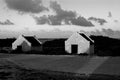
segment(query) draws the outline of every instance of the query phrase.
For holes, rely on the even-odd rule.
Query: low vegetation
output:
[[[119,55],[120,51],[120,39],[116,39],[103,36],[91,36],[91,37],[95,42],[95,55],[102,56],[120,56],[120,53]]]

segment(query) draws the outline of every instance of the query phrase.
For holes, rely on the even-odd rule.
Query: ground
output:
[[[55,73],[52,75],[50,76],[56,75],[56,72],[74,73],[76,74],[83,75],[95,74],[91,76],[95,78],[96,78],[96,74],[98,76],[99,74],[103,74],[102,75],[102,76],[107,75],[115,75],[120,77],[120,69],[119,71],[120,63],[119,65],[120,61],[120,57],[106,57],[90,56],[85,56],[69,55],[58,55],[60,56],[52,55],[40,55],[28,54],[30,55],[24,54],[17,54],[19,55],[12,54],[8,55],[7,53],[7,55],[3,54],[5,55],[0,54],[1,55],[0,62],[0,73],[3,69],[2,68],[6,71],[10,71],[9,70],[6,70],[6,69],[11,68],[9,69],[13,72],[15,72],[13,71],[17,69],[13,67],[15,66],[12,66],[12,70],[11,67],[8,67],[9,65],[11,66],[11,63],[16,65],[20,67],[22,67],[26,69],[33,69],[39,71],[39,70],[46,71],[53,71],[52,74],[55,70]],[[22,71],[24,72],[26,72],[27,71]],[[45,75],[43,76],[46,76],[46,73]],[[5,65],[7,66],[2,66]],[[6,61],[7,59],[7,63]],[[21,71],[23,70],[19,70]],[[51,75],[51,72],[50,73]],[[47,74],[48,75],[48,72]],[[100,77],[101,75],[99,76]]]
[[[59,56],[55,55],[36,55],[32,54],[30,55],[20,55],[7,58],[8,59],[17,64],[21,64],[23,66],[27,68],[37,69],[41,70],[42,69],[56,71],[68,72],[84,74],[102,74],[119,75],[120,73],[120,69],[119,71],[120,63],[119,65],[120,61],[120,57],[106,57],[90,56],[85,56],[69,55],[57,55]]]

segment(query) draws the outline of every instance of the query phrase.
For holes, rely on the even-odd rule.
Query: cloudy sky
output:
[[[116,31],[120,31],[120,0],[0,0],[0,37],[15,37],[21,34],[30,35],[34,35],[34,34],[40,37],[65,37],[69,36],[71,32],[76,31],[84,30],[85,31],[92,31],[104,29],[110,29],[109,31],[113,30]]]

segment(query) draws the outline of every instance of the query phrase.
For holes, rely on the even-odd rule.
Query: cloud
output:
[[[6,4],[7,4],[8,8],[19,11],[20,12],[26,12],[37,13],[41,12],[45,10],[49,10],[42,5],[42,1],[40,0],[5,0]]]
[[[108,22],[104,19],[92,17],[89,17],[88,20],[91,20],[97,22],[101,25],[103,25]]]
[[[112,17],[112,13],[110,12],[108,12],[108,17],[112,18],[110,17]]]
[[[92,23],[83,17],[79,16],[78,18],[72,20],[72,24],[83,26],[94,26]]]
[[[36,20],[37,24],[50,24],[50,22],[47,16],[43,15],[45,16],[39,17],[34,16],[32,17]]]
[[[114,32],[116,32],[111,29],[102,29],[102,34],[103,32],[106,36],[113,37],[114,36]]]
[[[118,20],[114,20],[115,23],[118,23],[120,21]]]
[[[6,21],[2,22],[0,20],[0,25],[14,25],[14,23],[7,19]]]
[[[39,37],[42,38],[40,37],[47,38],[67,38],[72,35],[73,32],[71,31],[63,31],[59,29],[55,28],[52,30],[48,31],[42,30],[38,32],[34,31],[33,34],[35,34]]]
[[[102,28],[104,29],[92,31],[90,32],[85,32],[91,34],[91,35],[102,36],[106,36],[112,38],[116,38],[120,39],[120,31],[118,30],[114,30],[109,28],[107,29]]]
[[[92,23],[85,18],[80,16],[77,16],[77,13],[73,11],[71,11],[63,10],[60,5],[61,4],[59,4],[55,1],[51,1],[50,3],[50,7],[55,13],[55,15],[49,15],[47,16],[45,15],[41,17],[34,17],[35,21],[36,19],[37,24],[47,24],[45,23],[52,25],[63,25],[64,24],[71,25],[86,26],[94,26]]]

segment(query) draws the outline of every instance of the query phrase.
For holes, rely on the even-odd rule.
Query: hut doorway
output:
[[[22,51],[22,46],[20,45],[21,46],[17,46],[17,51],[20,52]]]
[[[75,45],[71,45],[71,50],[72,54],[77,54],[78,52],[78,45],[76,43]]]

